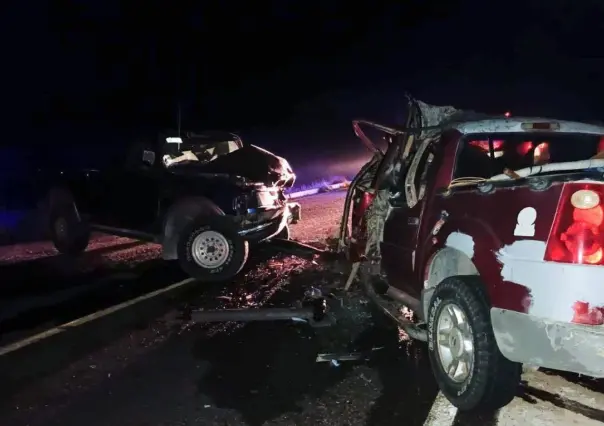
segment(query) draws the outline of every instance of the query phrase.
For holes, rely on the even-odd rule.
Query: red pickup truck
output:
[[[540,118],[486,117],[465,114],[450,107],[434,107],[413,101],[408,126],[399,129],[361,121],[354,123],[355,132],[376,154],[355,178],[347,197],[339,247],[346,250],[372,299],[413,338],[427,341],[433,370],[441,391],[458,409],[499,408],[510,402],[517,392],[523,365],[567,371],[604,378],[604,161],[604,126]],[[360,128],[366,123],[386,133],[390,142],[385,153],[376,148]],[[413,322],[400,315],[403,306],[414,310]]]

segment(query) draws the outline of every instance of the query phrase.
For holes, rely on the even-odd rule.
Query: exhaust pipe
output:
[[[377,282],[373,283],[372,276],[367,272],[366,268],[360,267],[360,274],[361,282],[367,295],[376,306],[386,315],[395,321],[411,338],[425,342],[428,342],[428,334],[426,329],[420,327],[414,323],[405,319],[391,311],[384,303],[380,295],[387,296],[403,304],[419,314],[422,311],[418,308],[422,305],[419,301],[408,294],[388,285],[388,284],[381,280]]]
[[[384,280],[379,280],[379,281],[372,283],[374,289],[377,294],[388,297],[404,305],[409,308],[416,313],[421,316],[421,301],[417,299],[405,292],[387,284]]]

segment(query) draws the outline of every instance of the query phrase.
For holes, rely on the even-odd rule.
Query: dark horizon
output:
[[[148,2],[143,9],[115,1],[85,2],[40,7],[34,14],[30,5],[11,20],[16,42],[9,48],[15,59],[8,95],[12,109],[6,116],[18,138],[6,138],[2,144],[27,147],[72,144],[82,147],[123,145],[134,137],[177,125],[178,108],[181,104],[182,129],[196,130],[217,129],[239,132],[244,139],[287,157],[299,168],[315,162],[349,161],[366,153],[351,131],[350,120],[361,117],[397,124],[404,122],[405,91],[426,102],[489,113],[539,116],[596,121],[604,116],[600,93],[604,83],[604,55],[598,42],[604,5],[596,1],[551,1],[545,9],[540,1],[507,2],[505,8],[493,8],[476,1],[436,2],[414,2],[408,5],[350,5],[341,1],[302,6],[292,2],[280,2],[265,8],[259,6],[185,5],[170,7]],[[28,22],[28,38],[22,33],[23,22]]]

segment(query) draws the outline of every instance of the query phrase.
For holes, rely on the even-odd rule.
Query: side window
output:
[[[489,153],[488,139],[485,141],[462,141],[455,168],[454,178],[472,177],[487,178],[491,178],[493,171],[493,165]]]

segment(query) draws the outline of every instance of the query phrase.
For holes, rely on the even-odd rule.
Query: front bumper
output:
[[[604,326],[589,326],[571,323],[547,320],[543,318],[504,309],[491,308],[491,319],[494,333],[499,349],[505,357],[512,361],[529,365],[576,373],[598,378],[604,378]]]
[[[299,203],[286,203],[283,207],[277,210],[270,210],[263,212],[257,212],[254,214],[258,215],[259,220],[249,226],[247,226],[239,231],[239,235],[244,236],[250,243],[258,243],[270,239],[282,231],[290,223],[296,223],[301,217],[300,207]]]

